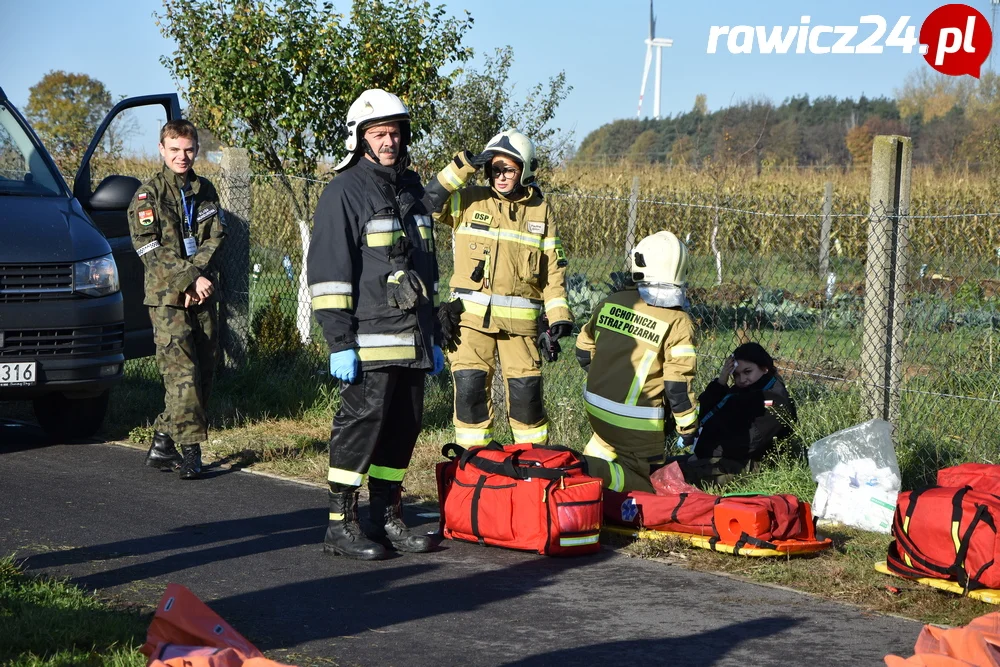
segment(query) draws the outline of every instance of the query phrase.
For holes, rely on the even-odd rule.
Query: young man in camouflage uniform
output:
[[[218,341],[216,300],[212,261],[225,236],[224,218],[215,187],[208,180],[196,175],[192,167],[198,152],[197,130],[188,120],[173,120],[164,125],[160,133],[159,151],[164,161],[162,170],[139,188],[128,211],[132,242],[145,268],[145,305],[149,306],[156,347],[156,360],[165,385],[165,407],[154,423],[155,432],[146,459],[146,465],[166,469],[179,469],[180,479],[195,479],[201,475],[201,442],[207,438],[206,406],[217,361]],[[181,446],[181,454],[176,450],[175,443]]]

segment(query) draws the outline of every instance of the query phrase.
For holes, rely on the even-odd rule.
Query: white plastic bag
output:
[[[818,441],[809,448],[808,457],[813,478],[818,484],[812,507],[815,517],[871,531],[889,533],[897,497],[901,484],[899,469],[891,439],[891,425],[881,420],[873,420],[868,422],[840,431]]]

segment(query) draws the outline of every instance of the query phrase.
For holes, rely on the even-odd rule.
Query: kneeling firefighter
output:
[[[650,479],[650,465],[664,462],[666,440],[692,439],[698,424],[698,407],[692,387],[697,367],[693,322],[684,309],[687,303],[684,284],[688,249],[672,232],[662,231],[644,238],[634,247],[630,259],[633,285],[614,293],[599,304],[576,340],[577,361],[589,372],[583,399],[594,434],[583,452],[590,474],[602,478],[606,488],[616,491],[653,491]]]
[[[507,411],[515,442],[545,444],[548,439],[548,419],[543,408],[540,345],[551,362],[558,355],[558,339],[571,333],[573,327],[564,284],[567,261],[552,212],[535,182],[537,166],[535,147],[526,135],[509,129],[492,137],[481,154],[459,153],[427,189],[443,188],[451,193],[436,219],[454,229],[454,272],[450,284],[453,301],[443,307],[443,312],[461,310],[457,334],[448,354],[455,387],[455,425],[457,442],[465,447],[490,443],[494,416],[491,393],[497,353],[506,383]],[[480,165],[485,164],[490,185],[462,187]],[[542,320],[552,324],[540,327]]]
[[[425,200],[426,194],[416,173],[406,168],[410,125],[409,112],[397,96],[377,88],[363,92],[347,113],[348,155],[336,168],[338,175],[326,186],[316,209],[307,267],[313,310],[330,348],[330,373],[339,380],[341,404],[333,421],[329,464],[330,518],[323,551],[361,559],[381,559],[389,555],[387,545],[398,551],[423,552],[434,547],[429,536],[408,529],[401,517],[402,484],[422,422],[425,374],[440,372],[444,367],[440,326],[433,310],[438,277],[431,220]],[[367,476],[370,495],[371,526],[366,537],[358,521],[358,491]]]

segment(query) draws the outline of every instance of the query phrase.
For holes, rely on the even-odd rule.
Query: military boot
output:
[[[202,468],[201,449],[200,445],[182,445],[181,449],[183,457],[179,470],[179,475],[182,480],[190,480],[197,479],[201,476]]]
[[[330,516],[322,551],[336,555],[341,555],[360,560],[384,560],[389,554],[385,547],[367,538],[362,530],[358,520],[358,487],[350,487],[348,491],[330,492]]]
[[[145,458],[145,465],[152,467],[171,470],[177,467],[182,462],[182,456],[177,450],[174,442],[168,434],[156,431],[152,439],[152,442]]]
[[[381,541],[387,540],[396,551],[416,553],[429,552],[435,547],[430,536],[413,531],[403,523],[401,501],[402,487],[401,483],[369,478],[371,538]]]

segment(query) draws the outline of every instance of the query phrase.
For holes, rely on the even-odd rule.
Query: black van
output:
[[[85,154],[71,191],[34,132],[0,87],[0,400],[31,400],[41,427],[55,439],[89,437],[99,429],[106,413],[111,387],[122,379],[125,360],[150,355],[154,350],[151,326],[143,300],[143,269],[130,241],[126,210],[140,183],[135,177],[116,175],[105,177],[93,191],[90,161],[114,118],[126,110],[147,105],[162,106],[168,119],[180,118],[179,100],[175,94],[129,98],[118,103],[104,119]]]

